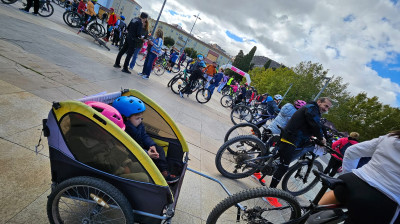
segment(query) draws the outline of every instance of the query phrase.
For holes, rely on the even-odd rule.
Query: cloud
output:
[[[312,0],[303,0],[290,2],[275,0],[268,1],[260,0],[254,0],[250,2],[235,0],[202,0],[168,0],[161,17],[162,21],[176,24],[181,23],[183,29],[190,31],[195,21],[194,15],[200,14],[201,20],[197,21],[192,33],[197,36],[201,36],[203,41],[216,43],[234,57],[241,49],[246,54],[253,46],[257,46],[256,55],[264,55],[288,66],[295,66],[302,61],[311,61],[315,63],[321,63],[325,69],[329,69],[329,75],[342,76],[345,82],[349,82],[349,91],[354,94],[366,91],[369,97],[378,96],[383,103],[395,106],[400,106],[399,96],[400,92],[399,83],[392,77],[398,75],[396,68],[400,67],[399,63],[396,57],[400,52],[400,4],[397,0],[366,0],[360,1],[350,0],[338,0],[334,2],[327,0],[316,1]],[[142,11],[148,12],[153,19],[157,17],[163,1],[154,1],[137,0],[142,7]],[[372,61],[392,65],[385,68],[385,75],[379,70],[374,70],[369,66]],[[167,10],[172,10],[175,14]]]

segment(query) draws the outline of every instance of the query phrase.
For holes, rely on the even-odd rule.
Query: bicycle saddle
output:
[[[313,173],[321,180],[323,185],[329,187],[327,188],[333,189],[338,185],[344,184],[344,181],[340,179],[334,178],[324,174],[323,173],[316,170],[313,170]]]

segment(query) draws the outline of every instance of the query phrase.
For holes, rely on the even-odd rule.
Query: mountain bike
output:
[[[167,87],[170,87],[173,82],[177,79],[179,78],[183,78],[184,80],[188,81],[189,74],[186,69],[185,70],[180,72],[172,78],[170,80],[167,84]]]
[[[211,94],[209,90],[205,87],[206,82],[201,79],[197,79],[199,80],[196,80],[191,88],[189,93],[184,93],[188,96],[187,97],[194,92],[196,92],[196,99],[199,103],[203,104],[208,102],[211,98]],[[177,78],[171,82],[171,89],[175,94],[179,94],[180,91],[188,85],[189,81],[188,79],[181,78]]]
[[[50,0],[40,0],[39,3],[39,9],[38,14],[43,17],[47,17],[51,16],[54,12],[54,9],[50,2]],[[19,0],[0,0],[5,4],[12,4],[18,1]],[[22,2],[23,6],[26,6],[26,3],[24,2]]]
[[[260,184],[265,185],[262,180],[267,176],[272,176],[275,172],[280,164],[278,152],[279,147],[274,145],[279,141],[280,136],[274,135],[265,143],[255,136],[239,136],[225,142],[219,149],[215,158],[215,163],[218,171],[224,176],[231,179],[238,179],[247,177],[257,172],[261,172],[261,176],[259,180]],[[290,166],[282,181],[282,188],[286,190],[293,195],[296,196],[303,194],[312,189],[317,183],[316,177],[312,175],[311,170],[316,169],[322,172],[323,168],[321,163],[316,160],[317,156],[314,152],[316,139],[311,141],[303,146],[296,149],[292,161],[296,161],[294,165]]]
[[[284,191],[277,189],[263,187],[245,190],[230,196],[226,198],[218,204],[215,207],[209,215],[206,222],[207,224],[224,223],[289,223],[294,224],[315,223],[339,223],[345,221],[348,217],[348,213],[344,211],[345,207],[338,205],[318,205],[318,203],[328,189],[333,189],[337,186],[344,183],[342,180],[329,177],[314,169],[312,173],[316,176],[317,180],[322,182],[322,187],[310,204],[302,207],[299,202],[295,197]],[[278,207],[274,207],[265,201],[266,196],[276,198],[282,206]]]
[[[74,11],[67,11],[63,13],[63,19],[64,21],[68,26],[81,29],[80,31],[84,30],[85,19],[84,15],[82,15]],[[97,17],[95,17],[87,24],[85,32],[90,30],[92,34],[96,35],[97,38],[101,38],[105,36],[106,35],[106,31],[103,25],[98,22]]]

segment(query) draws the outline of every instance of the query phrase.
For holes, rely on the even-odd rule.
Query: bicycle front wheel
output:
[[[313,188],[318,182],[318,179],[311,170],[315,169],[322,172],[323,168],[322,164],[317,161],[312,162],[310,161],[303,161],[298,163],[291,167],[288,171],[282,180],[282,189],[288,192],[294,196],[298,196],[303,194],[307,192]]]
[[[69,179],[59,184],[51,193],[48,198],[47,207],[47,212],[50,223],[122,223],[134,223],[134,218],[131,206],[125,196],[116,188],[112,185],[102,180],[96,178],[82,176]]]
[[[221,99],[220,100],[221,105],[226,108],[231,106],[233,102],[232,97],[229,95],[223,95]]]
[[[87,29],[88,29],[88,32],[90,32],[98,38],[100,38],[102,34],[102,32],[101,25],[96,23],[93,23],[89,24],[89,25]]]
[[[184,79],[180,78],[178,78],[174,80],[171,85],[171,89],[175,94],[179,94],[179,93],[187,84],[187,83]]]
[[[136,65],[141,66],[143,66],[145,61],[146,55],[146,54],[141,53],[143,54],[138,54],[137,60],[136,61]]]
[[[180,66],[176,64],[172,67],[172,72],[175,73],[181,72],[180,71]]]
[[[260,159],[255,159],[255,158],[266,155],[267,151],[265,144],[259,139],[253,136],[238,136],[224,143],[219,149],[216,155],[215,159],[215,163],[218,171],[224,176],[231,179],[237,179],[247,177],[255,173],[264,161]]]
[[[16,0],[0,0],[5,4],[13,4],[14,3],[18,1]]]
[[[205,88],[201,88],[203,89],[199,89],[196,94],[196,99],[199,103],[203,104],[208,102],[211,98],[211,94],[210,90],[209,90]]]
[[[167,87],[170,87],[174,80],[178,78],[182,77],[182,73],[180,73],[176,75],[168,82]]]
[[[164,74],[165,70],[164,66],[163,66],[160,64],[156,64],[153,69],[154,73],[158,76],[160,76]]]
[[[244,106],[237,106],[236,108],[235,106],[231,112],[231,120],[235,125],[237,124],[246,122],[249,123],[252,121],[253,117],[253,116],[250,109],[248,107]]]
[[[43,17],[47,17],[51,16],[54,12],[54,9],[50,2],[51,1],[47,1],[43,3],[42,2],[43,6],[42,4],[39,9],[38,14]]]
[[[214,208],[209,215],[206,222],[207,224],[226,223],[282,223],[299,218],[301,215],[301,208],[299,202],[291,195],[281,190],[263,187],[248,189],[227,197]],[[267,202],[266,197],[271,197],[276,198],[278,202],[283,206],[280,207],[274,207]],[[238,202],[244,209],[242,210],[237,206]]]
[[[249,135],[253,135],[260,139],[261,139],[261,132],[257,126],[251,123],[240,123],[230,128],[225,135],[224,140],[224,142],[226,142],[231,139],[238,136]]]

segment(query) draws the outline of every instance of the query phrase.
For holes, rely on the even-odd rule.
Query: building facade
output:
[[[185,31],[179,26],[175,24],[170,24],[160,21],[156,27],[160,29],[164,32],[164,37],[170,37],[174,39],[175,43],[173,47],[180,50],[185,46],[185,48],[192,48],[204,56],[206,63],[216,62],[220,65],[228,64],[232,62],[231,58],[222,48],[215,44],[208,44],[202,41]],[[156,21],[152,19],[149,20],[150,33],[153,29]],[[186,39],[187,40],[186,47],[185,44]]]

